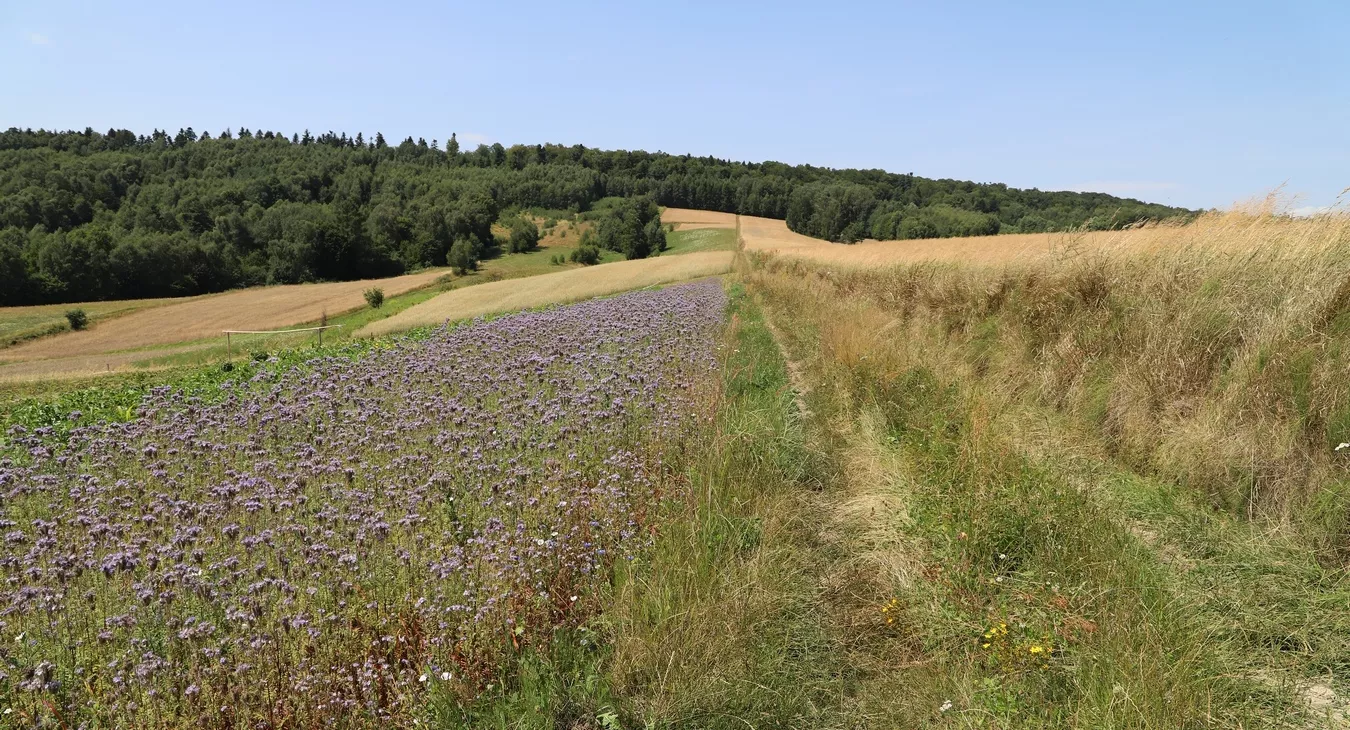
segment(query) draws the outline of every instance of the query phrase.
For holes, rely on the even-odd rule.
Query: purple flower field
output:
[[[63,446],[16,426],[8,454],[0,454],[0,557],[5,577],[0,600],[0,725],[54,721],[53,726],[177,727],[364,726],[386,719],[401,727],[421,713],[431,695],[471,699],[515,646],[546,643],[552,630],[594,617],[613,562],[629,559],[648,543],[659,501],[682,494],[683,482],[671,467],[706,408],[703,385],[713,382],[725,296],[718,282],[703,282],[480,322],[375,349],[357,361],[331,357],[278,373],[263,370],[247,385],[208,405],[164,387],[146,399],[134,421],[77,427]]]

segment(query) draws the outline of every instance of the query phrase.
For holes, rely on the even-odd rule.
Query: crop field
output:
[[[317,320],[325,313],[333,315],[365,306],[361,291],[379,285],[390,296],[430,285],[447,271],[434,269],[387,279],[330,283],[261,287],[183,300],[134,312],[78,332],[70,332],[0,350],[0,362],[59,358],[138,349],[216,337],[225,329],[271,329]]]
[[[126,314],[147,308],[172,304],[184,301],[184,299],[140,299],[136,300],[120,300],[69,305],[64,304],[17,307],[0,307],[0,349],[10,347],[25,340],[66,331],[70,328],[64,314],[71,309],[80,308],[85,311],[91,323]]]
[[[922,261],[946,261],[978,264],[1001,265],[1025,259],[1053,255],[1068,248],[1077,253],[1086,250],[1119,250],[1171,243],[1172,234],[1164,232],[1163,236],[1151,236],[1135,230],[1067,234],[1063,233],[1024,234],[887,241],[866,240],[855,244],[842,245],[796,233],[788,229],[784,221],[741,215],[741,236],[746,250],[791,256],[851,268],[875,268]]]
[[[10,432],[10,456],[0,464],[5,536],[0,560],[13,578],[3,588],[6,647],[0,694],[24,724],[148,727],[349,727],[447,720],[463,702],[491,688],[504,651],[546,643],[559,628],[580,626],[600,608],[596,599],[613,566],[644,546],[657,505],[680,488],[664,466],[696,421],[702,382],[712,370],[725,299],[720,283],[707,282],[506,317],[372,350],[363,358],[321,357],[294,369],[261,370],[251,381],[205,401],[162,389],[146,399],[127,422],[81,425],[61,441],[19,428]]]
[[[662,211],[661,218],[662,223],[674,225],[676,231],[704,229],[735,229],[737,216],[731,213],[679,208],[667,208]]]
[[[558,303],[564,303],[644,287],[725,273],[730,270],[733,256],[731,252],[706,251],[688,254],[617,262],[518,279],[489,283],[445,293],[391,317],[377,321],[358,331],[357,336],[374,336],[462,319]]]

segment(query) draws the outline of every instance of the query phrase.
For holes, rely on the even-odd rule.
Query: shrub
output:
[[[383,290],[377,286],[364,290],[363,295],[368,305],[373,309],[377,309],[383,306],[385,298]]]
[[[540,235],[537,227],[531,220],[522,217],[517,219],[511,224],[508,248],[509,252],[514,253],[528,252],[537,248]]]
[[[464,275],[477,268],[477,259],[473,244],[470,240],[461,238],[454,242],[449,252],[448,261],[458,275]]]
[[[82,309],[77,308],[66,311],[64,315],[72,330],[81,330],[85,329],[88,323],[88,317],[86,312]]]
[[[594,265],[599,263],[600,259],[600,252],[599,248],[592,245],[582,245],[570,254],[569,259],[573,262],[585,265]]]

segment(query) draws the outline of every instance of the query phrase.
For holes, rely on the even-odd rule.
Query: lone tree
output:
[[[447,256],[447,263],[454,268],[455,274],[464,275],[477,268],[477,257],[474,244],[469,238],[458,238],[452,245]]]
[[[511,224],[508,249],[512,253],[518,253],[531,251],[537,248],[540,236],[537,226],[529,218],[519,217]]]

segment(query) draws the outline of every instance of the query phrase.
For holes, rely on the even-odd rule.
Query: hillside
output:
[[[916,238],[1122,226],[1142,220],[1188,215],[1189,211],[1094,193],[1046,192],[872,170],[840,170],[775,163],[747,163],[637,151],[600,151],[577,145],[481,145],[474,151],[461,151],[453,135],[446,145],[408,138],[399,144],[329,133],[317,137],[254,131],[137,135],[127,130],[54,132],[12,129],[0,134],[0,306],[193,295],[252,285],[386,277],[428,266],[471,266],[498,244],[493,223],[512,224],[519,209],[566,213],[590,210],[607,197],[647,196],[664,205],[784,219],[793,231],[837,242],[873,238]]]

